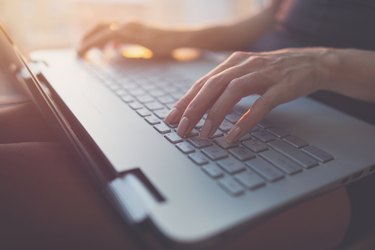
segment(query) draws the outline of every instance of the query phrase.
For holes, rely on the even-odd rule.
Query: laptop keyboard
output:
[[[180,137],[176,131],[176,126],[164,123],[163,120],[178,99],[182,97],[189,88],[193,80],[182,76],[170,71],[166,67],[153,65],[149,67],[131,63],[126,65],[116,64],[106,67],[98,67],[91,65],[84,64],[94,76],[98,78],[125,103],[169,142],[175,146],[177,151],[189,158],[195,165],[199,166],[204,173],[230,195],[239,196],[247,192],[252,192],[271,184],[295,176],[334,159],[332,155],[296,136],[292,135],[287,131],[277,127],[267,121],[263,121],[257,125],[237,142],[229,145],[225,140],[225,133],[229,131],[235,122],[241,117],[241,113],[235,110],[227,116],[211,139],[205,140],[199,138],[199,130],[203,125],[206,115],[186,138]]]

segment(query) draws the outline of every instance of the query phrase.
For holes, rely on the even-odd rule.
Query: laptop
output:
[[[0,42],[2,59],[1,70],[6,73],[12,84],[22,83],[30,92],[39,108],[67,145],[77,153],[103,189],[109,200],[120,213],[123,220],[137,232],[141,233],[144,227],[150,227],[167,246],[179,248],[214,246],[246,229],[251,228],[269,216],[298,202],[350,183],[375,172],[375,126],[341,112],[307,97],[277,107],[260,123],[236,143],[228,146],[222,137],[256,98],[252,96],[242,99],[224,121],[211,140],[202,141],[197,137],[202,122],[198,123],[197,128],[185,139],[176,134],[175,127],[163,123],[163,118],[176,100],[181,97],[195,80],[220,63],[217,54],[207,53],[196,60],[185,62],[166,60],[130,60],[120,56],[97,63],[79,59],[73,50],[46,50],[33,53],[30,62],[26,60],[1,27]]]

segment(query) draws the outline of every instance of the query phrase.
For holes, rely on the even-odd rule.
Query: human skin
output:
[[[177,131],[181,136],[187,135],[206,112],[209,113],[200,133],[201,138],[207,138],[214,133],[221,123],[226,115],[240,99],[246,96],[255,94],[260,96],[227,134],[226,139],[230,143],[239,138],[259,122],[273,109],[279,105],[310,94],[318,90],[328,90],[358,99],[375,103],[375,73],[372,68],[375,63],[375,52],[351,49],[313,48],[290,48],[281,50],[260,53],[244,52],[235,52],[226,60],[196,82],[184,96],[178,101],[165,120],[169,123],[179,123]]]
[[[272,27],[274,23],[274,16],[281,1],[274,0],[256,15],[249,15],[233,22],[227,22],[219,25],[186,29],[170,29],[133,21],[122,24],[112,23],[102,23],[97,25],[84,35],[77,49],[77,53],[82,56],[92,48],[102,48],[107,44],[111,42],[138,44],[142,45],[152,50],[156,57],[168,57],[174,49],[184,47],[192,47],[201,49],[216,50],[239,50],[244,49],[250,44],[260,37],[264,32]]]

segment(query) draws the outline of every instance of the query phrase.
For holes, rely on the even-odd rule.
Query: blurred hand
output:
[[[107,44],[111,42],[129,44],[135,44],[143,46],[153,51],[155,57],[169,57],[171,53],[174,49],[182,47],[186,45],[190,38],[190,32],[186,31],[169,30],[150,26],[148,25],[136,22],[129,22],[120,26],[114,23],[110,24],[99,24],[85,35],[82,40],[78,49],[78,53],[81,57],[83,55],[92,48],[102,48]]]
[[[177,131],[182,137],[188,134],[207,111],[209,113],[200,134],[202,138],[211,137],[225,117],[232,109],[235,104],[243,97],[256,94],[260,96],[229,132],[226,138],[229,143],[236,140],[264,118],[272,109],[281,104],[311,93],[324,87],[329,80],[329,66],[333,63],[335,58],[333,50],[321,48],[307,48],[303,49],[287,49],[263,53],[235,52],[225,61],[195,83],[185,95],[178,101],[165,120],[169,123],[179,123]]]

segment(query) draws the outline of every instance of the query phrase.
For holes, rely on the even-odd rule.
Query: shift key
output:
[[[315,166],[318,165],[318,161],[311,157],[305,153],[297,149],[282,141],[274,141],[269,143],[270,146],[276,150],[292,159],[303,166],[305,168],[310,168]]]

